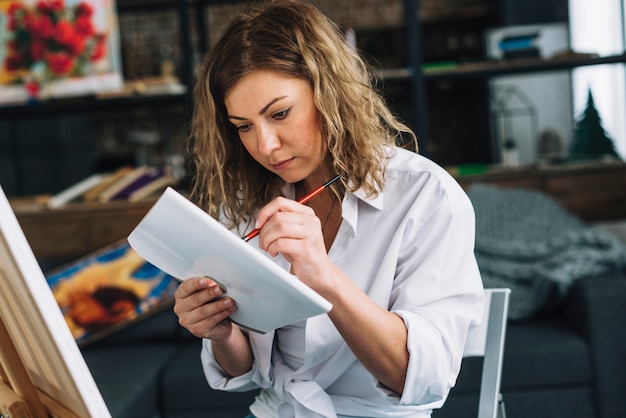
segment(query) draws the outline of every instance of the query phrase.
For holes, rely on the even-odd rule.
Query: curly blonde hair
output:
[[[322,136],[327,143],[328,153],[323,170],[330,177],[339,174],[343,179],[331,187],[339,199],[346,190],[353,191],[362,187],[370,195],[377,195],[383,186],[387,154],[386,145],[393,145],[409,136],[413,146],[417,149],[416,135],[392,113],[375,87],[372,70],[353,48],[346,43],[341,30],[315,7],[306,1],[292,0],[274,0],[240,15],[231,22],[215,46],[205,57],[199,69],[194,93],[195,101],[189,144],[193,180],[191,198],[212,216],[227,221],[232,228],[252,220],[256,211],[280,194],[285,181],[264,168],[251,157],[242,145],[235,127],[229,122],[224,102],[225,95],[245,75],[258,70],[267,70],[306,80],[313,89],[314,101],[322,119]]]

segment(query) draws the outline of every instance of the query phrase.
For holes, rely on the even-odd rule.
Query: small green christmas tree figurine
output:
[[[589,89],[587,106],[582,117],[577,123],[575,127],[573,140],[570,149],[570,153],[569,160],[574,161],[610,158],[620,159],[616,151],[612,140],[607,136],[605,131],[602,126],[600,116],[595,106],[591,91]]]

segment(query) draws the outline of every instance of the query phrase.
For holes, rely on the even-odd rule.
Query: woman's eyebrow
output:
[[[259,111],[259,115],[262,115],[267,112],[267,111],[271,105],[287,97],[288,96],[283,96],[272,99],[268,104],[267,104]],[[246,118],[241,117],[233,115],[228,115],[229,120],[230,119],[241,120],[246,120]]]
[[[282,97],[278,97],[272,100],[265,106],[259,111],[259,115],[263,115],[268,109],[271,105],[278,101],[283,99],[287,97],[288,96],[280,96]]]

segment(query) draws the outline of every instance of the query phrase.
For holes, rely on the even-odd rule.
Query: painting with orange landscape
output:
[[[79,346],[83,346],[113,333],[135,322],[161,310],[172,306],[174,292],[178,284],[177,280],[147,262],[132,249],[124,239],[74,262],[46,276],[56,300],[71,331]]]

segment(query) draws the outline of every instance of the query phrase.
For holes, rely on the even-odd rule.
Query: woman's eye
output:
[[[250,124],[243,124],[245,125],[241,125],[237,126],[237,130],[241,132],[248,132],[246,131],[250,130]]]
[[[285,119],[288,115],[290,111],[290,108],[274,113],[273,116],[274,118],[280,120]]]

